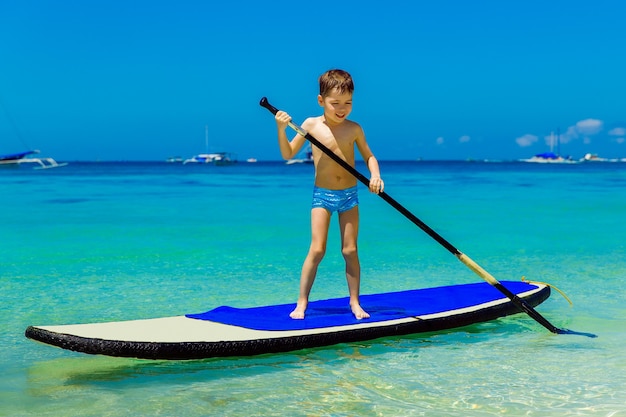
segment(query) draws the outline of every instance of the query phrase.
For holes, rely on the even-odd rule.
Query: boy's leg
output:
[[[359,299],[360,287],[360,264],[358,256],[357,243],[359,220],[358,205],[350,210],[340,213],[339,217],[342,247],[342,252],[346,265],[346,277],[348,285],[350,298],[350,306],[353,313],[357,319],[368,318],[371,316],[361,308]]]
[[[300,292],[296,308],[290,313],[290,317],[294,319],[303,319],[308,305],[308,299],[317,271],[319,265],[324,256],[326,250],[328,230],[331,216],[330,212],[322,208],[313,208],[311,211],[311,242],[309,250],[302,267],[300,283]]]

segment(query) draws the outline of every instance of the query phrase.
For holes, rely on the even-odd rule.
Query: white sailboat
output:
[[[0,167],[14,167],[34,165],[33,169],[45,169],[61,167],[69,164],[67,163],[59,163],[50,157],[34,157],[33,155],[39,154],[40,150],[30,150],[22,152],[0,155]],[[0,99],[0,104],[3,110],[5,116],[25,148],[30,148],[22,138],[16,124],[2,101]]]
[[[555,136],[553,131],[551,132],[550,143],[550,151],[548,152],[540,153],[535,155],[530,158],[519,160],[524,162],[539,163],[576,163],[577,161],[573,160],[570,156],[566,157],[562,157],[560,154],[560,132],[557,128],[556,144],[557,142],[557,153],[554,153]]]
[[[194,155],[194,156],[183,161],[183,164],[196,163],[205,164],[226,165],[231,164],[236,162],[236,159],[232,153],[224,152],[208,153],[208,126],[205,126],[205,153]]]
[[[60,167],[68,165],[68,163],[59,163],[51,157],[30,157],[30,155],[39,154],[39,150],[33,150],[18,153],[16,154],[0,155],[0,167],[17,167],[21,165],[35,165],[33,169],[46,169]]]

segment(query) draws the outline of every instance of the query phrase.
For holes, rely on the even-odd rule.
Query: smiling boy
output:
[[[320,263],[325,255],[330,221],[333,211],[338,213],[341,238],[342,252],[346,266],[346,277],[349,291],[351,311],[357,319],[370,318],[369,314],[361,307],[359,299],[360,285],[360,264],[358,256],[357,243],[359,221],[357,179],[314,145],[313,156],[315,171],[315,176],[311,217],[311,244],[301,270],[299,298],[296,307],[289,315],[294,319],[303,319],[308,305],[308,299]],[[324,109],[321,116],[307,118],[301,127],[353,167],[355,163],[355,144],[358,149],[370,172],[369,190],[378,194],[384,190],[384,184],[380,176],[379,164],[367,144],[364,133],[360,125],[347,119],[352,110],[353,80],[348,72],[337,69],[326,71],[319,78],[320,93],[318,97],[318,104]],[[289,142],[285,130],[292,118],[285,112],[279,110],[275,116],[278,132],[278,141],[282,157],[288,159],[294,157],[307,139],[298,134]]]

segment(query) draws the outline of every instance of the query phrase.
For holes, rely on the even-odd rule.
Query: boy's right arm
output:
[[[298,133],[290,143],[286,135],[286,129],[292,118],[285,111],[278,111],[275,116],[276,124],[277,122],[278,138],[278,142],[282,158],[286,160],[293,158],[303,145],[306,139]]]

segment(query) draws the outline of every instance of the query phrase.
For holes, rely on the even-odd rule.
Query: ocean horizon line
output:
[[[413,159],[377,159],[382,163],[516,163],[532,165],[559,165],[559,163],[535,163],[526,161],[523,159],[501,159],[483,158],[449,159],[438,159],[417,158]],[[59,159],[59,161],[70,163],[143,163],[177,165],[183,165],[182,161],[169,161],[165,159],[160,160],[156,159]],[[259,159],[249,160],[244,159],[236,160],[230,164],[225,164],[225,166],[237,164],[249,164],[251,165],[260,163],[285,164],[286,160],[276,159]],[[570,163],[577,163],[579,162],[595,164],[602,163],[626,163],[626,158],[614,158],[609,160],[599,162],[579,160],[571,160]],[[193,163],[188,165],[214,165],[211,163]],[[365,162],[359,159],[356,164]]]

